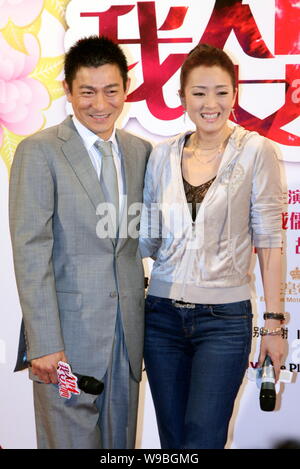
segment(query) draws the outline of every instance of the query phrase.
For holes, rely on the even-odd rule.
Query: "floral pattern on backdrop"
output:
[[[58,78],[63,69],[63,54],[56,57],[43,57],[39,39],[39,32],[41,27],[43,10],[51,14],[66,30],[65,15],[65,10],[70,0],[0,0],[0,154],[9,172],[15,150],[20,141],[27,136],[45,127],[46,121],[43,111],[50,107],[53,100],[63,96],[63,90],[61,82]]]

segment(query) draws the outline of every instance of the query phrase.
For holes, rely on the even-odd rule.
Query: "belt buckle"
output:
[[[177,300],[172,300],[173,307],[174,306],[178,308],[195,309],[195,303],[190,303]]]

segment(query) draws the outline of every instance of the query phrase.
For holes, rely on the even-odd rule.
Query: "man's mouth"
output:
[[[109,118],[110,114],[93,114],[91,115],[90,116],[90,117],[96,120],[101,120]]]

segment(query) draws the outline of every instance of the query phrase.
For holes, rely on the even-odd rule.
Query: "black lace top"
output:
[[[194,186],[188,183],[183,176],[183,181],[186,197],[191,213],[193,221],[195,221],[197,213],[199,206],[202,202],[209,188],[215,179],[215,177],[204,183],[198,186]]]

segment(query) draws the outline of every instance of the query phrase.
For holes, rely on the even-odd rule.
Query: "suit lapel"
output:
[[[70,116],[58,127],[58,137],[63,141],[62,150],[69,163],[94,207],[96,212],[98,205],[106,202],[106,200],[95,170],[91,162],[87,151],[76,129]],[[121,237],[118,242],[117,249],[119,250],[127,238],[128,226],[128,209],[133,202],[137,202],[133,198],[133,187],[136,173],[135,158],[135,150],[132,145],[127,133],[121,130],[116,130],[116,136],[120,151],[122,155],[124,164],[125,192],[127,197],[120,225],[120,229]],[[111,239],[111,243],[115,244],[115,239]]]
[[[59,128],[58,133],[58,137],[64,141],[62,145],[62,150],[70,165],[77,177],[83,188],[86,192],[95,210],[95,215],[97,212],[98,205],[106,202],[106,200],[96,173],[91,161],[88,153],[72,121],[71,117],[68,117]],[[110,238],[111,242],[115,244],[115,239]]]
[[[92,164],[87,151],[81,139],[76,130],[71,118],[69,116],[59,128],[58,137],[65,141],[62,145],[62,150],[64,154],[80,182],[90,199],[96,211],[99,204],[105,202],[105,198],[95,170]]]

